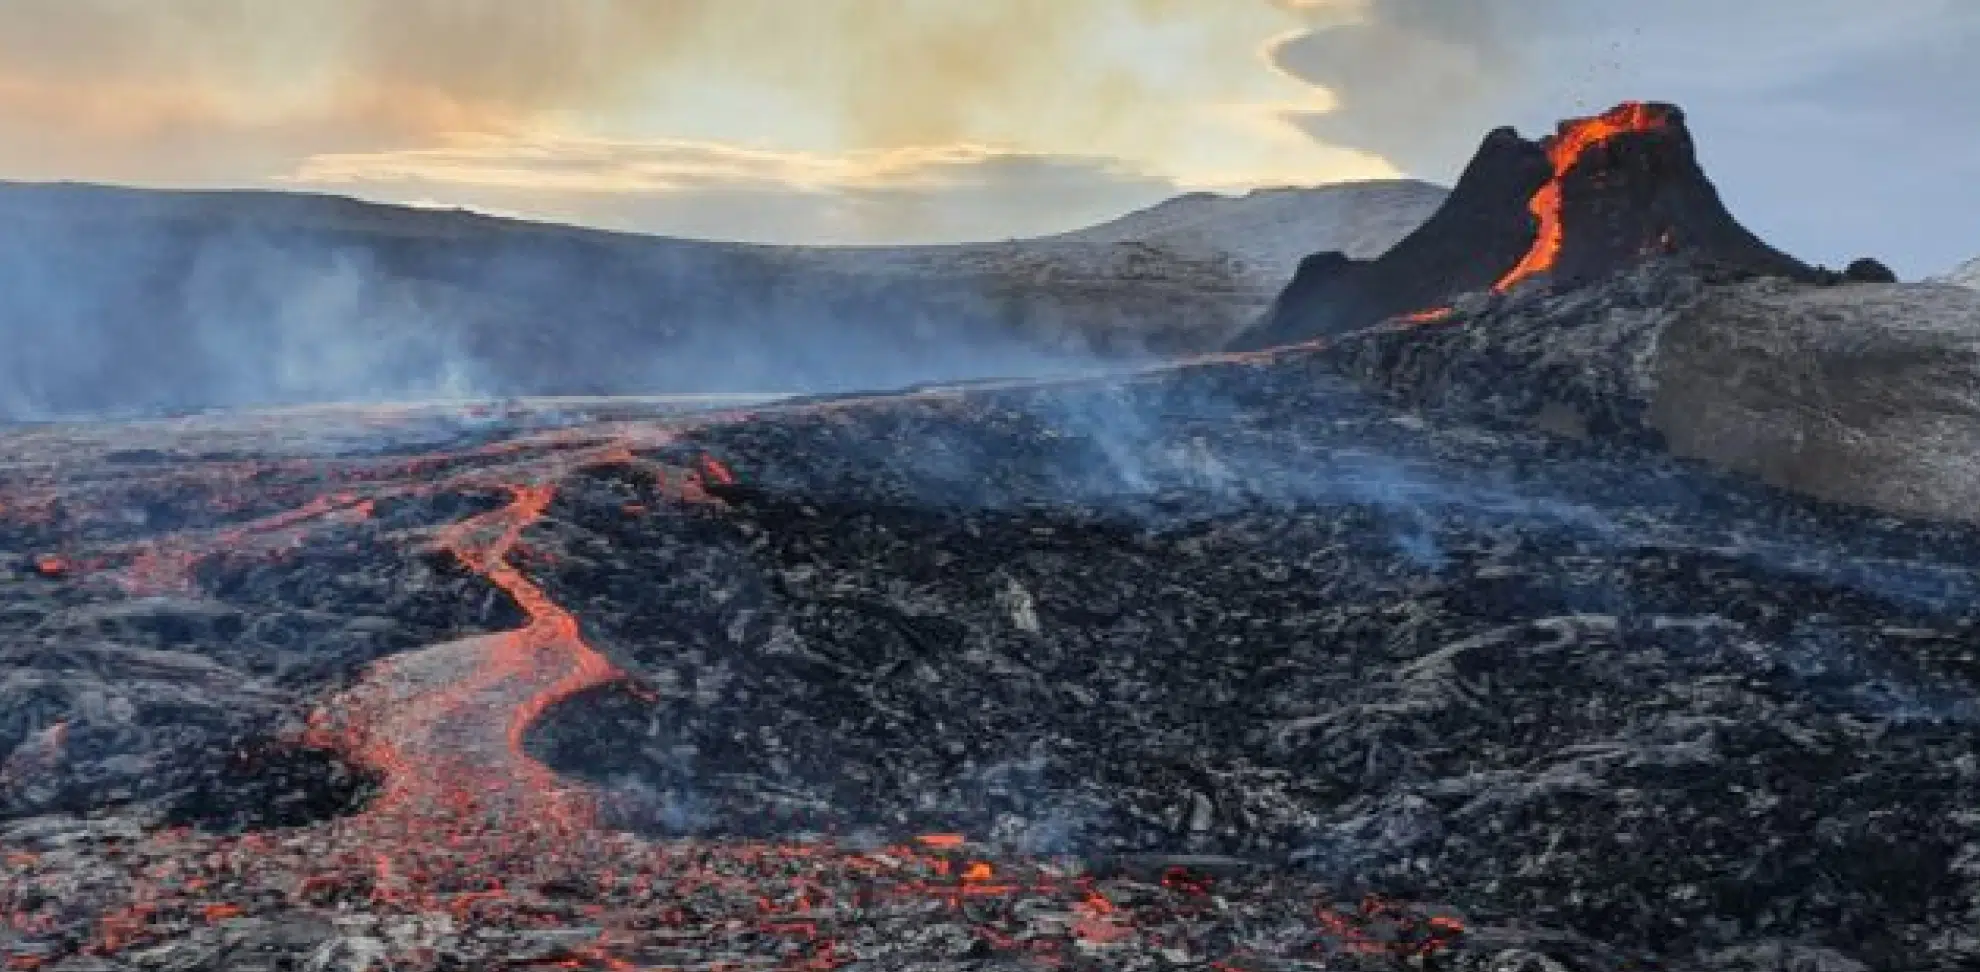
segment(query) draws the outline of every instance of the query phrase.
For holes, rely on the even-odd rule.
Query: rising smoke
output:
[[[1560,0],[1369,0],[1356,4],[1284,1],[1309,20],[1309,28],[1276,41],[1266,53],[1273,65],[1297,79],[1331,93],[1336,103],[1326,111],[1294,111],[1287,119],[1319,141],[1367,149],[1412,173],[1446,179],[1468,158],[1482,132],[1511,118],[1506,109],[1535,66],[1529,41],[1536,27],[1556,18]]]
[[[1036,296],[990,274],[866,273],[758,251],[623,246],[547,232],[528,239],[484,223],[437,229],[421,215],[380,216],[321,201],[274,207],[266,200],[146,199],[80,190],[31,201],[0,227],[0,337],[22,350],[0,364],[0,417],[18,418],[313,401],[437,396],[722,391],[824,391],[1082,367],[1092,361],[1081,332],[1124,334],[1146,310]],[[217,0],[168,5],[32,1],[0,7],[0,170],[19,176],[201,184],[220,171],[286,172],[300,159],[431,146],[453,132],[503,136],[558,125],[574,107],[602,114],[742,98],[810,137],[856,146],[942,145],[998,125],[1161,139],[1178,130],[1155,65],[1082,56],[1082,46],[1118,26],[1207,13],[1211,5],[1185,0],[1120,0],[1074,5],[1035,0],[990,4],[833,0],[812,4],[611,0],[531,5],[311,0],[276,6]],[[947,226],[1015,191],[1058,207],[1100,184],[1157,192],[1161,183],[1056,157],[988,154],[967,169],[1004,173],[986,187],[946,177],[928,219]],[[848,220],[869,222],[916,209],[913,194],[876,185],[841,194]],[[89,208],[90,219],[49,209],[53,198]]]
[[[1215,0],[1096,0],[1092,3],[829,0],[796,6],[762,0],[513,4],[307,0],[281,5],[209,0],[163,5],[103,0],[25,0],[0,6],[0,172],[199,183],[219,161],[275,175],[302,159],[379,158],[459,132],[510,136],[565,121],[573,105],[613,119],[682,102],[775,114],[803,138],[855,146],[938,146],[1000,129],[1159,151],[1202,136],[1178,102],[1223,93],[1228,75],[1260,72],[1206,66],[1196,45],[1116,45],[1129,26],[1170,28],[1178,36],[1257,28]],[[1132,326],[1141,312],[1036,302],[984,280],[821,276],[754,252],[707,258],[658,247],[640,256],[564,242],[536,254],[500,235],[445,250],[398,226],[360,242],[333,219],[312,242],[228,229],[226,212],[139,231],[103,224],[70,239],[48,222],[0,225],[0,334],[17,350],[0,365],[0,416],[426,395],[843,389],[1085,366],[1088,348],[1061,346],[1079,318],[1113,314]],[[1559,117],[1558,99],[1536,116],[1520,107],[1564,40],[1606,37],[1589,26],[1620,15],[1558,0],[1275,0],[1307,25],[1268,51],[1281,71],[1331,94],[1335,108],[1291,115],[1318,140],[1370,149],[1417,173],[1448,176],[1489,124]],[[1673,48],[1667,34],[1629,57],[1711,67],[1743,64],[1732,85],[1771,91],[1801,63],[1893,52],[1906,37],[1977,23],[1973,11],[1937,0],[1898,0],[1879,21],[1837,0],[1820,0],[1818,9],[1857,29],[1841,41],[1763,4],[1719,15],[1745,37],[1764,29],[1790,41],[1791,57]],[[848,219],[897,229],[921,223],[871,215],[955,205],[932,222],[959,223],[1015,194],[1056,209],[1112,184],[1155,193],[1162,182],[1050,155],[984,155],[967,169],[1010,168],[1017,177],[921,197],[873,185],[842,194]],[[1852,200],[1821,185],[1749,206],[1724,110],[1693,117],[1713,164],[1762,233],[1819,258],[1880,249],[1869,238],[1811,243]],[[1731,129],[1820,130],[1821,91],[1785,90],[1787,111],[1735,112]],[[1971,68],[1954,45],[1905,49],[1906,61],[1940,64],[1949,83]],[[1876,206],[1903,192],[1938,207],[1946,192],[1910,178],[1880,183]],[[1710,19],[1705,0],[1676,0],[1642,23]],[[1970,126],[1885,122],[1919,139],[1954,141]],[[1796,167],[1764,166],[1771,187],[1841,158],[1829,152]],[[1585,85],[1606,100],[1609,83],[1677,76],[1618,70]],[[1924,239],[1905,219],[1877,220],[1895,238]],[[671,179],[706,162],[672,158]],[[590,213],[617,206],[610,194],[592,194]],[[1972,147],[1920,154],[1958,162]],[[1777,156],[1779,130],[1758,137]]]
[[[28,420],[308,403],[479,397],[873,390],[933,381],[1085,371],[1135,360],[1163,331],[1241,310],[1220,297],[1138,285],[1052,287],[957,261],[892,269],[886,252],[779,250],[624,237],[466,216],[365,206],[341,200],[260,194],[150,194],[85,187],[0,187],[0,337],[14,352],[0,359],[0,420]]]

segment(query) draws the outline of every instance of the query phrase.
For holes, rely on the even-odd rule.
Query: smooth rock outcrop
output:
[[[1654,362],[1655,388],[1647,417],[1677,454],[1696,457],[1817,497],[1935,518],[1980,519],[1980,293],[1942,285],[1870,285],[1846,288],[1812,288],[1773,279],[1713,290],[1674,319],[1663,333]]]
[[[1940,284],[1869,284],[1830,288],[1771,278],[1728,280],[1676,261],[1640,267],[1600,285],[1560,294],[1472,298],[1439,325],[1377,329],[1341,339],[1330,353],[1343,370],[1412,404],[1478,413],[1529,423],[1569,436],[1607,438],[1651,444],[1814,497],[1907,515],[1964,520],[1980,520],[1980,293]]]

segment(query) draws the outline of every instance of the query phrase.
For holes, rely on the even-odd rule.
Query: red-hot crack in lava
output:
[[[1626,102],[1600,115],[1564,122],[1545,145],[1553,171],[1551,178],[1530,200],[1529,207],[1537,222],[1538,229],[1535,241],[1520,262],[1494,285],[1493,291],[1504,293],[1526,280],[1549,271],[1555,266],[1565,240],[1565,230],[1562,217],[1563,180],[1589,150],[1623,134],[1659,130],[1668,124],[1669,116],[1663,109],[1640,102]]]
[[[1405,314],[1397,320],[1401,323],[1407,325],[1418,325],[1440,323],[1449,319],[1456,313],[1453,307],[1438,307]]]
[[[578,620],[525,574],[523,535],[543,519],[563,478],[588,467],[636,462],[677,502],[711,502],[704,485],[735,483],[735,471],[706,455],[691,469],[668,469],[637,454],[673,443],[685,422],[532,435],[469,451],[315,470],[339,488],[242,525],[180,534],[95,559],[48,555],[34,566],[48,582],[86,582],[93,568],[130,590],[192,588],[191,566],[220,550],[300,548],[313,528],[361,523],[378,499],[453,491],[500,491],[505,504],[436,530],[430,541],[512,598],[526,620],[515,630],[435,645],[376,663],[352,687],[313,711],[303,741],[343,753],[381,773],[381,790],[359,815],[308,827],[230,838],[171,828],[103,852],[124,881],[104,897],[81,950],[110,956],[186,933],[285,910],[404,919],[429,932],[396,946],[392,967],[418,969],[444,965],[434,941],[468,927],[514,935],[553,929],[590,931],[505,967],[625,969],[742,966],[821,970],[850,963],[849,941],[886,920],[925,921],[930,905],[947,911],[985,945],[1052,968],[1073,963],[1090,950],[1134,946],[1188,950],[1189,941],[1169,939],[1223,907],[1209,877],[1172,867],[1157,883],[1117,887],[1055,862],[987,858],[959,834],[930,834],[878,851],[845,851],[829,844],[699,840],[656,841],[608,832],[597,824],[597,794],[566,783],[523,751],[526,731],[547,709],[576,694],[627,676],[583,639]],[[1399,907],[1371,902],[1350,920],[1322,906],[1302,921],[1316,938],[1295,948],[1427,954],[1457,940],[1456,924],[1434,925]],[[49,855],[0,847],[0,935],[54,935],[62,926],[65,873]],[[258,508],[250,491],[266,477],[231,469],[215,478],[229,507]],[[19,774],[60,755],[64,726],[55,726],[9,772]],[[58,949],[7,956],[9,969],[36,969],[66,954]],[[1276,892],[1289,902],[1312,900],[1312,888],[1298,884]]]

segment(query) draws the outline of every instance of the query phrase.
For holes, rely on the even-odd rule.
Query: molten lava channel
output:
[[[675,443],[686,422],[525,437],[478,449],[339,472],[346,488],[246,526],[172,537],[170,542],[102,561],[109,578],[125,586],[191,587],[191,567],[217,551],[246,545],[290,550],[307,542],[308,529],[369,519],[378,498],[500,490],[504,504],[437,530],[434,544],[512,599],[525,619],[515,630],[457,640],[385,659],[311,715],[305,741],[338,751],[380,773],[382,790],[361,814],[296,830],[226,836],[170,828],[104,851],[105,890],[92,902],[84,937],[69,935],[76,912],[62,903],[70,868],[39,852],[0,846],[0,931],[47,936],[69,944],[7,959],[8,970],[35,970],[75,953],[112,956],[188,934],[188,930],[302,908],[324,914],[400,915],[440,930],[470,927],[497,938],[548,928],[583,932],[558,950],[510,967],[606,969],[759,967],[823,972],[851,963],[841,938],[938,907],[979,941],[1047,968],[1069,965],[1082,948],[1178,949],[1144,922],[1195,928],[1222,907],[1206,877],[1178,870],[1162,879],[1160,894],[1129,890],[1133,904],[1115,902],[1104,883],[1043,861],[981,860],[961,834],[933,834],[878,851],[851,851],[820,844],[645,840],[599,827],[595,793],[566,783],[524,751],[524,736],[545,711],[577,694],[627,676],[582,637],[578,620],[518,567],[526,532],[543,520],[565,478],[585,468],[626,463],[647,466],[664,496],[685,503],[709,502],[704,483],[732,484],[735,473],[711,456],[690,471],[661,468],[635,453]],[[1422,957],[1456,943],[1463,926],[1372,900],[1342,912],[1301,884],[1270,890],[1256,892],[1303,913],[1316,938],[1299,947]],[[393,968],[452,968],[429,945],[409,944],[393,953]],[[52,581],[88,573],[64,560],[36,565]],[[1034,916],[1045,911],[1066,915],[1059,932],[1038,936]],[[43,749],[59,752],[61,726]]]
[[[1626,102],[1600,115],[1568,121],[1544,144],[1553,170],[1549,179],[1532,197],[1528,206],[1537,223],[1536,239],[1524,257],[1492,287],[1495,292],[1504,293],[1532,277],[1552,271],[1559,258],[1567,235],[1562,216],[1563,188],[1565,178],[1589,151],[1627,133],[1662,130],[1669,124],[1668,110],[1640,102]]]
[[[546,709],[572,694],[619,677],[618,669],[580,637],[577,621],[507,560],[526,529],[540,518],[555,494],[552,485],[515,486],[509,505],[451,526],[442,532],[440,545],[515,601],[527,619],[521,629],[435,646],[377,664],[354,690],[314,714],[312,728],[315,742],[343,749],[385,775],[385,789],[367,813],[403,824],[437,825],[490,815],[558,827],[579,826],[581,813],[548,770],[522,752],[522,738],[529,725]]]
[[[310,732],[313,743],[343,751],[384,775],[384,790],[360,819],[390,821],[394,833],[452,832],[469,820],[564,835],[593,826],[591,802],[524,751],[524,740],[530,727],[551,707],[581,692],[626,678],[625,673],[583,639],[577,619],[524,574],[512,561],[526,531],[542,519],[556,495],[555,479],[582,467],[639,462],[632,449],[666,444],[670,435],[635,442],[613,441],[566,456],[532,482],[506,485],[510,500],[502,507],[442,528],[436,546],[510,597],[526,619],[519,629],[434,646],[375,664],[355,688],[313,712]],[[727,483],[733,475],[715,459],[704,457],[701,469],[676,478],[678,500],[705,501],[704,478]]]

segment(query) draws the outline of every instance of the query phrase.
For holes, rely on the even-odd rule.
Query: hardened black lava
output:
[[[1694,957],[1771,942],[1831,949],[1877,968],[1948,967],[1980,886],[1966,864],[1980,821],[1961,809],[1980,796],[1980,618],[1973,529],[1907,523],[1797,500],[1640,449],[1398,414],[1309,370],[1318,359],[1207,368],[1125,387],[982,395],[716,428],[682,448],[712,451],[745,478],[720,508],[665,509],[638,467],[604,469],[570,482],[538,540],[562,551],[537,577],[579,613],[591,640],[638,675],[639,685],[572,699],[539,724],[531,746],[555,767],[605,786],[620,824],[671,833],[864,835],[951,829],[986,835],[1018,852],[1216,854],[1306,870],[1347,889],[1454,903],[1472,915],[1534,921],[1619,946]]]

